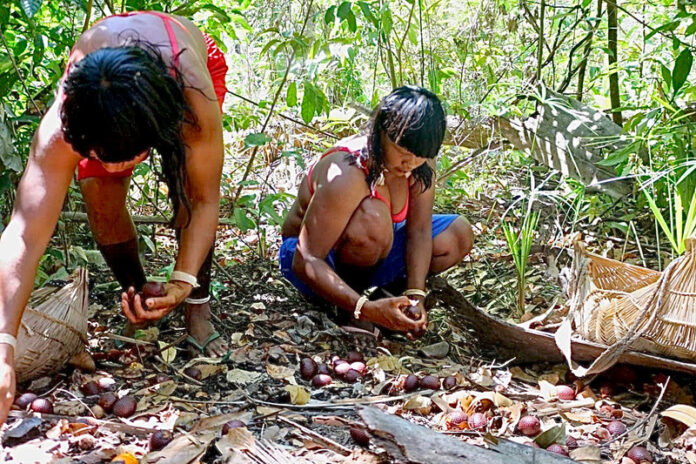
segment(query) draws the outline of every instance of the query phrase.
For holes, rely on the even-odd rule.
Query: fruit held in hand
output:
[[[332,382],[332,380],[331,376],[324,374],[318,374],[313,377],[311,382],[314,387],[322,387],[328,385]]]
[[[222,434],[225,435],[232,429],[246,427],[245,423],[239,420],[232,420],[225,423],[222,428]]]
[[[406,316],[413,320],[417,320],[421,318],[421,311],[419,307],[417,306],[410,306],[405,309],[405,312]]]
[[[575,390],[569,386],[563,385],[557,385],[555,389],[556,389],[556,393],[557,397],[561,400],[565,400],[567,401],[575,399]]]
[[[144,300],[148,298],[157,298],[161,297],[166,296],[166,292],[164,284],[159,282],[146,282],[143,286],[140,293],[141,301],[144,305]]]
[[[350,430],[350,434],[354,441],[361,446],[365,446],[369,445],[369,435],[365,431],[361,429],[353,426]]]
[[[35,398],[31,403],[31,409],[36,412],[40,413],[53,414],[53,406],[51,402],[47,399],[43,398]]]
[[[420,386],[425,389],[439,390],[440,386],[440,382],[438,378],[433,376],[428,375],[428,376],[423,377],[420,381]]]
[[[201,370],[195,367],[187,367],[183,372],[185,375],[195,380],[201,380],[202,376],[202,374]]]
[[[563,446],[556,443],[553,443],[546,448],[547,451],[564,456],[569,456],[569,454],[565,448]]]
[[[119,399],[114,403],[112,408],[113,414],[119,417],[129,417],[135,412],[137,405],[136,399],[128,395]]]
[[[612,436],[615,436],[623,434],[627,429],[626,425],[622,422],[618,420],[616,420],[609,423],[606,428]]]
[[[521,418],[518,423],[517,427],[522,434],[526,436],[535,436],[539,434],[541,430],[541,425],[539,420],[537,417],[530,415]]]
[[[172,441],[173,437],[173,432],[166,430],[157,430],[150,435],[149,443],[149,447],[150,451],[157,451],[162,449],[166,446]]]
[[[475,413],[468,417],[468,425],[471,430],[478,430],[486,428],[487,422],[487,417],[482,413]]]
[[[443,381],[442,385],[444,389],[449,390],[457,386],[457,382],[456,377],[452,376],[448,376],[443,379]]]
[[[414,374],[409,374],[406,378],[404,382],[403,389],[405,392],[409,392],[413,391],[417,389],[419,384],[419,380],[418,376]]]
[[[653,462],[652,454],[644,447],[640,446],[635,446],[628,451],[627,456],[632,459],[638,463],[648,462],[651,463]]]
[[[349,363],[360,362],[364,362],[365,361],[363,355],[359,352],[356,351],[352,351],[348,353],[346,357],[346,361]]]
[[[84,395],[89,396],[91,396],[99,394],[100,390],[99,385],[94,381],[90,381],[83,384],[80,388]]]
[[[302,379],[308,380],[312,378],[317,372],[318,367],[316,363],[313,359],[309,358],[303,358],[300,363],[300,372]]]
[[[37,395],[33,393],[28,392],[22,394],[15,399],[14,404],[21,409],[25,409],[29,405],[37,398]]]
[[[106,392],[99,397],[98,404],[100,406],[107,412],[111,412],[115,403],[119,398],[112,392]]]

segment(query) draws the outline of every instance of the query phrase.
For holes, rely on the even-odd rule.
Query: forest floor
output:
[[[692,405],[692,380],[687,376],[622,366],[590,379],[578,380],[561,364],[516,365],[514,359],[498,359],[494,346],[483,345],[450,308],[437,301],[430,313],[430,330],[414,343],[400,336],[349,327],[333,308],[307,302],[281,276],[274,261],[248,252],[243,259],[220,260],[214,275],[217,298],[212,304],[216,327],[232,346],[223,360],[188,356],[184,341],[172,347],[185,333],[181,313],[174,313],[155,326],[136,332],[137,343],[121,343],[114,339],[125,323],[115,299],[115,285],[106,267],[93,265],[89,337],[97,371],[88,373],[69,368],[18,387],[18,394],[29,391],[52,400],[55,413],[38,415],[15,410],[3,430],[3,462],[88,463],[108,462],[117,457],[127,463],[214,463],[237,462],[377,463],[398,461],[393,452],[371,439],[367,445],[353,428],[366,429],[359,407],[374,407],[473,445],[489,446],[502,438],[532,446],[558,450],[581,462],[637,464],[624,456],[630,448],[641,444],[654,462],[696,462],[694,435],[681,422],[657,415],[672,404]],[[500,212],[494,201],[469,200],[463,205],[478,236],[475,250],[465,262],[442,276],[469,300],[498,318],[507,319],[514,304],[515,271],[500,231],[486,227]],[[531,252],[526,319],[563,305],[562,291],[557,279],[559,268],[569,265],[570,259],[562,249],[569,244],[548,241]],[[105,393],[84,388],[92,380],[121,396],[135,397],[137,412],[123,419],[94,407]],[[355,384],[339,379],[331,367],[335,356],[364,358],[365,372]],[[304,357],[326,365],[333,382],[321,388],[302,378],[299,364]],[[585,230],[587,240],[597,249],[618,258],[639,261],[638,253],[623,250],[622,241],[596,237]],[[160,452],[151,450],[150,438],[155,430],[173,431],[174,440]],[[158,256],[149,256],[147,270],[154,273],[171,260],[167,246]],[[540,419],[540,433],[520,425],[520,418],[530,415]],[[405,387],[408,374],[416,374],[424,385]],[[236,419],[244,425],[222,434],[223,424]],[[217,238],[224,243],[234,231],[226,228]]]

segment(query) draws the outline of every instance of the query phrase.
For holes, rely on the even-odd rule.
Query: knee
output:
[[[470,253],[473,247],[474,239],[474,235],[473,230],[468,220],[462,216],[460,216],[451,224],[454,240],[453,239],[454,254],[459,262]]]
[[[390,216],[385,221],[383,212],[378,210],[379,205],[363,205],[356,212],[347,226],[341,241],[340,252],[340,259],[348,264],[359,266],[372,266],[387,255],[393,243],[393,233]]]

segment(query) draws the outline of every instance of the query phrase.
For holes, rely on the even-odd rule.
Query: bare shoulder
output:
[[[318,162],[313,171],[312,180],[315,192],[323,190],[325,194],[333,195],[346,196],[344,195],[363,197],[370,193],[365,180],[365,174],[350,158],[351,155],[344,151],[338,151],[325,157]]]
[[[49,109],[42,119],[33,140],[33,145],[30,156],[37,161],[45,161],[50,158],[51,163],[65,164],[68,166],[73,166],[82,158],[65,139],[62,129],[62,124],[59,111],[60,106],[57,100]]]

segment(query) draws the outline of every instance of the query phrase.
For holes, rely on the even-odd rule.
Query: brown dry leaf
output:
[[[432,401],[430,398],[418,395],[410,398],[404,405],[404,409],[414,411],[422,415],[426,415],[430,413],[432,409]]]
[[[367,360],[367,367],[377,367],[383,370],[388,372],[397,370],[401,371],[401,363],[396,357],[384,355],[382,356],[371,358]]]
[[[256,410],[258,414],[263,416],[268,415],[269,415],[279,412],[277,411],[282,411],[282,408],[271,407],[265,406],[257,406]]]
[[[291,401],[295,405],[303,405],[309,402],[311,396],[309,391],[303,387],[298,385],[287,385],[284,389],[289,392]]]
[[[562,414],[569,422],[572,422],[586,424],[591,424],[595,422],[595,415],[592,411],[588,411],[576,411],[566,412]]]
[[[559,375],[555,372],[551,372],[551,373],[542,374],[539,378],[540,381],[545,381],[551,384],[555,385],[559,383],[560,379]]]
[[[152,453],[147,454],[140,463],[144,464],[188,464],[197,461],[207,450],[210,444],[216,438],[216,432],[210,431],[205,431],[194,435],[188,433],[177,436],[162,450]]]
[[[215,375],[219,373],[225,373],[228,371],[228,367],[223,364],[199,364],[195,366],[201,371],[201,379],[205,379],[210,376]]]
[[[524,370],[517,366],[510,367],[510,372],[512,375],[512,377],[525,382],[532,383],[536,383],[538,379],[524,372]]]
[[[550,399],[556,398],[556,390],[555,386],[551,383],[547,381],[543,380],[539,380],[538,384],[539,384],[540,395],[547,401],[552,400]]]
[[[689,464],[696,464],[696,453],[695,453],[691,451],[687,451],[686,454],[686,456],[689,462]]]
[[[230,413],[207,417],[197,422],[190,432],[195,433],[209,431],[216,431],[222,427],[227,422],[234,420],[239,420],[247,424],[252,418],[252,412],[234,412],[234,413]]]
[[[671,407],[660,413],[661,416],[668,417],[684,424],[688,427],[692,427],[696,422],[696,408],[683,404],[679,404]]]
[[[600,448],[599,446],[584,446],[570,451],[570,458],[576,461],[586,464],[602,464]]]
[[[251,383],[259,379],[263,375],[258,372],[248,371],[240,369],[234,369],[227,372],[226,378],[229,383],[239,384],[244,385]]]
[[[216,446],[222,456],[223,462],[244,464],[248,463],[253,464],[253,460],[246,455],[245,450],[252,449],[255,445],[255,440],[253,435],[245,428],[237,428],[231,430],[217,441]]]
[[[508,398],[500,393],[491,391],[487,391],[477,395],[471,406],[476,403],[485,400],[492,402],[496,407],[509,407],[513,405],[513,401]]]
[[[295,370],[289,367],[271,364],[270,363],[266,365],[266,369],[269,376],[275,379],[281,380],[285,380],[291,383],[291,379],[294,381]]]

